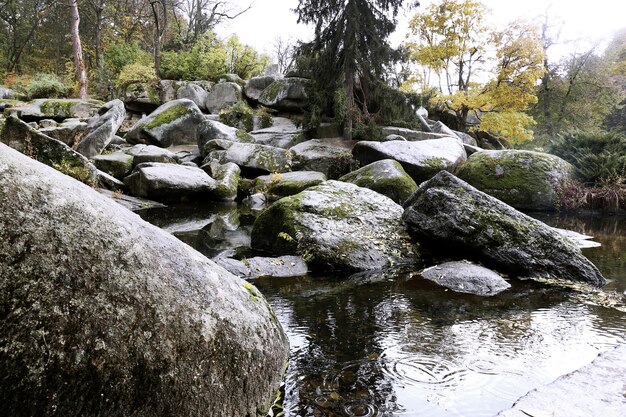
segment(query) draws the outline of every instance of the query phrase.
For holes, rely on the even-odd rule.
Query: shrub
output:
[[[381,140],[384,136],[382,129],[372,120],[370,119],[364,123],[358,122],[353,130],[352,135],[354,140],[362,140],[377,141]]]
[[[151,66],[138,63],[133,63],[122,68],[116,82],[116,87],[119,89],[121,93],[125,93],[129,86],[135,84],[148,84],[156,81],[156,74],[154,68]]]
[[[609,186],[623,186],[626,178],[626,136],[615,133],[603,133],[573,132],[558,138],[550,145],[550,152],[570,162],[575,168],[575,172],[580,181],[587,184]]]
[[[28,99],[45,98],[61,98],[66,97],[72,92],[72,87],[65,84],[60,78],[53,74],[48,74],[40,73],[32,77],[29,83],[25,88],[24,92]]]
[[[220,117],[220,121],[227,125],[243,129],[248,132],[252,131],[254,119],[254,112],[245,102],[241,101],[230,107],[222,110],[221,110],[219,115]]]

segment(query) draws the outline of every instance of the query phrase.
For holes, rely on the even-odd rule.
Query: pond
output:
[[[510,280],[512,288],[497,296],[489,298],[453,293],[420,278],[415,271],[400,270],[346,277],[328,276],[255,280],[255,284],[267,297],[291,342],[291,358],[285,384],[285,416],[492,416],[509,407],[521,396],[591,362],[599,353],[625,341],[626,313],[580,301],[571,291],[531,281]],[[256,213],[234,205],[182,206],[142,212],[143,218],[172,233],[207,256],[250,256],[250,232]],[[583,250],[610,281],[606,289],[626,292],[626,217],[564,216],[542,214],[536,216],[552,225],[594,236],[602,247]]]

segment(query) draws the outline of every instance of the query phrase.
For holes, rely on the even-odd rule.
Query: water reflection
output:
[[[412,269],[343,277],[311,277],[257,280],[255,284],[267,297],[290,339],[291,361],[286,380],[285,415],[290,416],[492,416],[509,407],[522,395],[588,363],[600,352],[625,341],[626,315],[618,311],[584,304],[572,297],[568,290],[549,287],[530,281],[511,280],[512,288],[494,297],[487,298],[450,292],[418,276]],[[231,205],[162,208],[142,213],[144,218],[165,229],[209,256],[250,256],[250,233],[255,214]],[[604,246],[584,251],[610,281],[610,289],[626,290],[626,219],[617,217],[601,218],[560,217],[543,215],[541,219],[555,226],[594,236]]]

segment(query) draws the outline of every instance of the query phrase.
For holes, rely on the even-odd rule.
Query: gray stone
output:
[[[256,177],[253,192],[262,192],[267,196],[269,200],[275,200],[284,197],[297,194],[312,186],[318,185],[327,180],[325,175],[319,172],[313,171],[297,171]]]
[[[533,390],[517,401],[511,409],[499,413],[496,417],[541,417],[545,416],[560,417],[588,417],[592,416],[613,417],[622,417],[626,415],[626,403],[624,389],[624,375],[626,375],[626,345],[621,345],[607,352],[601,354],[590,364],[576,371],[561,377],[551,384]]]
[[[211,113],[216,114],[221,110],[231,106],[240,101],[242,97],[241,92],[241,88],[238,84],[231,82],[217,83],[209,93],[208,93],[205,104],[206,109]]]
[[[306,140],[306,136],[304,131],[301,127],[296,126],[294,122],[287,118],[274,117],[272,126],[268,128],[260,129],[250,132],[254,139],[255,143],[287,149],[288,149]]]
[[[99,110],[104,103],[98,100],[64,99],[37,99],[23,105],[12,107],[6,110],[7,115],[13,115],[18,117],[23,120],[28,121],[46,119],[50,119],[61,120],[71,118],[89,118],[97,115]]]
[[[406,138],[402,136],[395,134],[389,134],[382,140],[381,141],[381,142],[394,141],[406,141]]]
[[[467,161],[457,172],[458,177],[480,190],[518,209],[525,210],[554,210],[558,208],[559,190],[567,181],[573,179],[573,167],[567,162],[556,156],[539,152],[516,150],[502,150],[498,151],[484,151],[476,153],[470,156]]]
[[[464,163],[467,157],[463,145],[459,139],[447,137],[440,139],[425,140],[416,142],[393,141],[384,143],[369,141],[358,142],[353,149],[353,155],[363,166],[379,160],[388,159],[393,159],[399,162],[407,173],[418,183],[427,180],[440,171],[445,170],[454,172],[460,164]]]
[[[176,99],[188,99],[192,101],[197,105],[200,110],[206,110],[206,101],[208,94],[206,90],[199,85],[193,83],[189,83],[179,88],[176,93]]]
[[[85,134],[75,150],[88,158],[99,155],[110,143],[126,117],[126,113],[124,105],[121,100],[114,100],[105,104],[99,111],[100,116],[90,119],[85,130]]]
[[[207,156],[204,161],[205,164],[215,160],[222,164],[232,162],[238,165],[244,173],[260,174],[264,174],[276,172],[286,172],[291,170],[292,160],[292,153],[286,150],[269,146],[246,143],[239,143],[220,139],[207,142],[203,148]]]
[[[174,100],[178,98],[177,93],[178,89],[188,84],[188,81],[170,80],[159,80],[159,84],[158,86],[160,105]]]
[[[120,192],[114,192],[106,189],[100,188],[95,189],[101,194],[110,198],[118,204],[127,209],[133,211],[137,211],[155,208],[163,208],[168,207],[164,205],[164,204],[149,200],[131,196],[124,194]]]
[[[83,156],[73,150],[65,144],[38,131],[14,116],[11,116],[6,119],[4,127],[0,132],[0,141],[9,146],[26,155],[82,182],[89,184],[95,183],[97,175],[97,168]]]
[[[276,81],[276,77],[272,76],[260,76],[258,77],[254,77],[247,81],[245,86],[243,90],[245,97],[254,103],[258,102],[258,101],[263,90]]]
[[[576,244],[547,225],[520,212],[508,205],[480,191],[446,171],[442,171],[430,180],[420,185],[417,191],[405,205],[406,209],[403,218],[413,236],[419,241],[432,248],[440,248],[448,255],[452,249],[467,259],[478,261],[497,270],[519,275],[587,282],[593,285],[603,285],[607,282],[596,267],[582,255]]]
[[[383,127],[382,128],[384,136],[395,135],[401,136],[404,140],[411,141],[419,141],[433,139],[439,139],[447,137],[450,137],[450,135],[438,133],[427,132],[391,126]]]
[[[282,111],[293,112],[301,111],[308,104],[309,98],[306,90],[311,81],[303,78],[292,77],[294,78],[287,78],[279,79],[264,89],[260,96],[258,101],[263,105],[270,108]]]
[[[390,198],[397,203],[401,205],[417,190],[417,185],[413,179],[409,176],[398,162],[393,160],[388,159],[375,162],[350,173],[340,178],[339,180],[350,183],[373,190]]]
[[[45,128],[56,127],[58,124],[55,120],[51,119],[43,119],[38,122],[40,128]]]
[[[215,262],[233,274],[245,279],[255,279],[264,277],[283,278],[305,276],[308,271],[308,267],[302,258],[297,256],[283,256],[274,258],[260,257],[249,258],[242,261],[231,258],[216,258]]]
[[[122,152],[114,152],[114,153],[102,155],[98,155],[93,158],[93,162],[98,169],[105,172],[118,179],[122,179],[132,172],[134,156]]]
[[[97,186],[111,191],[118,192],[123,192],[126,188],[125,184],[120,180],[105,172],[100,170],[97,171],[97,176],[96,180]]]
[[[232,127],[218,121],[214,121],[205,119],[199,129],[197,144],[201,154],[204,156],[208,153],[205,149],[207,143],[212,140],[217,139],[226,140],[234,142],[242,142],[249,143],[254,142],[254,138],[243,130]]]
[[[138,216],[91,189],[0,144],[0,195],[12,197],[0,199],[0,293],[3,312],[0,357],[2,376],[0,380],[0,415],[17,417],[54,415],[65,416],[239,416],[265,415],[281,383],[288,357],[288,343],[279,323],[261,293],[253,286],[229,273],[171,235],[141,220]]]
[[[15,97],[15,92],[11,89],[3,87],[0,87],[0,99],[14,99]]]
[[[62,142],[71,147],[73,147],[83,136],[87,128],[88,124],[79,119],[65,119],[62,123],[58,123],[54,126],[51,126],[48,122],[43,125],[49,125],[48,127],[44,127],[39,131],[46,135]]]
[[[222,201],[231,201],[236,199],[238,192],[238,187],[241,171],[238,165],[232,163],[220,164],[213,160],[212,162],[202,167],[210,176],[216,180],[216,187],[213,193],[214,199]]]
[[[252,211],[260,211],[266,208],[268,201],[266,196],[262,193],[255,193],[243,199],[242,203]]]
[[[160,97],[162,89],[156,88],[151,84],[145,83],[135,83],[127,87],[123,93],[121,98],[127,110],[131,112],[140,113],[150,113],[157,109],[163,102]]]
[[[390,199],[371,190],[347,183],[335,181],[328,181],[320,185],[309,188],[299,194],[281,199],[262,212],[255,222],[252,231],[252,247],[275,255],[301,255],[313,268],[356,271],[382,269],[399,262],[410,262],[414,260],[413,247],[401,221],[402,208]]]
[[[483,296],[493,296],[511,287],[499,274],[489,269],[473,264],[465,262],[448,262],[443,264],[431,267],[426,269],[421,272],[422,277],[434,282],[455,292],[466,293]]]
[[[336,179],[346,174],[356,167],[356,163],[348,149],[322,139],[312,139],[290,148],[294,155],[294,170],[300,170],[317,171],[322,173],[330,179]]]
[[[182,99],[168,102],[161,106],[148,116],[138,121],[126,135],[127,142],[131,144],[149,144],[161,147],[190,144],[197,144],[198,128],[205,119],[195,103],[190,100]]]
[[[124,151],[127,154],[133,156],[133,165],[136,166],[143,163],[152,162],[175,164],[178,162],[177,155],[167,149],[166,149],[151,145],[136,145]]]
[[[223,74],[219,75],[216,79],[219,83],[234,83],[240,86],[241,87],[243,87],[246,83],[238,74],[232,73],[226,73],[228,74]]]
[[[124,179],[125,184],[133,195],[158,201],[197,200],[208,200],[216,186],[216,181],[200,168],[179,165],[159,163],[146,163],[138,166],[132,174]]]

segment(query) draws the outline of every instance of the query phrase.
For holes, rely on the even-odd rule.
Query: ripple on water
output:
[[[389,358],[381,355],[381,361],[385,374],[395,382],[403,386],[416,386],[451,389],[458,387],[465,378],[466,370],[457,366],[453,363],[444,359],[431,357],[420,355],[410,355],[398,358]]]

